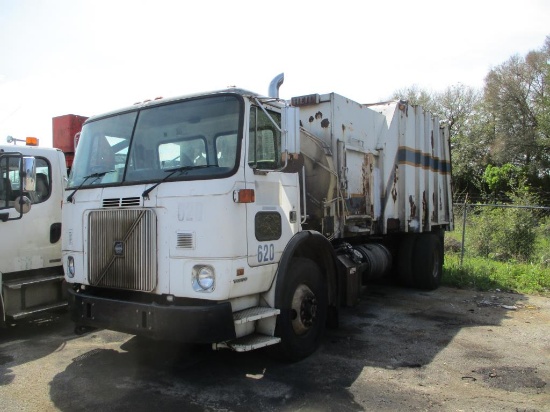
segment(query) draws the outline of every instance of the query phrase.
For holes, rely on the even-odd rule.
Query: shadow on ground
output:
[[[18,365],[37,360],[48,355],[57,350],[61,350],[65,343],[69,340],[75,338],[72,325],[68,324],[68,313],[64,311],[45,314],[23,321],[0,330],[0,386],[10,384],[14,378],[11,368]],[[33,351],[23,349],[22,342],[33,340]]]
[[[64,411],[93,410],[139,410],[232,411],[273,411],[290,410],[327,411],[362,411],[380,387],[387,387],[388,382],[378,382],[373,374],[361,374],[365,368],[382,369],[421,368],[431,362],[462,328],[482,325],[497,326],[506,316],[506,310],[497,311],[498,316],[488,316],[484,308],[494,305],[512,305],[521,300],[521,295],[504,298],[478,296],[470,301],[464,301],[461,294],[454,297],[452,289],[445,288],[441,291],[421,292],[376,285],[366,293],[358,307],[342,309],[340,328],[328,331],[321,347],[315,354],[300,362],[289,364],[271,359],[264,352],[236,353],[226,351],[212,352],[209,347],[187,346],[147,341],[133,337],[121,346],[120,351],[112,349],[94,349],[74,359],[66,369],[54,377],[50,387],[51,400],[58,409]],[[350,389],[361,375],[373,392],[362,395]],[[408,405],[413,394],[403,390],[397,401],[392,393],[392,405]],[[427,401],[417,400],[416,408],[428,407]]]

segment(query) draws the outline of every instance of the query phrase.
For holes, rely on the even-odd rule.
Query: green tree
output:
[[[524,168],[508,163],[501,166],[488,165],[483,175],[483,180],[494,200],[500,199],[500,201],[505,193],[516,192],[520,188],[526,189],[526,176]]]
[[[506,62],[490,71],[485,80],[484,97],[486,108],[494,120],[494,128],[495,134],[491,150],[493,159],[499,164],[510,163],[528,168],[532,177],[539,177],[543,174],[548,174],[550,170],[550,147],[547,136],[542,133],[539,124],[539,120],[547,111],[545,94],[547,90],[546,79],[548,75],[548,59],[550,59],[550,41],[547,37],[546,45],[539,51],[531,51],[524,58],[517,55],[513,56]]]
[[[467,193],[471,196],[479,194],[483,187],[483,172],[489,161],[490,154],[488,149],[491,136],[487,131],[488,123],[483,106],[482,95],[480,91],[461,84],[446,88],[443,92],[434,94],[435,109],[441,118],[446,119],[449,125],[450,132],[454,190],[456,194]]]
[[[543,83],[542,90],[539,101],[537,103],[539,107],[537,118],[540,134],[540,138],[544,145],[548,146],[548,140],[550,140],[550,61],[547,59],[544,63],[543,58],[541,61],[537,61],[541,66]],[[550,36],[548,36],[545,42],[543,55],[550,56]]]
[[[410,87],[397,90],[393,93],[391,99],[396,100],[404,100],[408,101],[412,105],[421,105],[424,109],[433,113],[434,105],[433,93],[425,89],[420,88],[417,84]]]

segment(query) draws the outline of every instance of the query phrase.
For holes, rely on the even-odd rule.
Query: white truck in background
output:
[[[63,203],[63,260],[72,318],[78,328],[105,328],[158,339],[213,344],[213,348],[229,348],[240,352],[266,347],[277,355],[294,361],[312,354],[318,346],[325,326],[336,326],[339,306],[356,304],[367,281],[384,276],[396,276],[409,286],[431,289],[438,287],[442,273],[444,231],[453,229],[448,128],[428,113],[403,101],[364,105],[334,93],[300,96],[287,101],[278,97],[283,75],[272,80],[268,97],[237,88],[196,95],[150,101],[87,119],[84,125]]]
[[[64,278],[61,263],[61,199],[66,179],[65,159],[61,150],[28,146],[0,146],[0,234],[2,244],[0,251],[0,282],[1,286],[0,305],[0,322],[4,325],[44,311],[66,307],[67,303],[62,286]],[[34,157],[36,164],[36,191],[21,190],[21,182],[25,180],[20,174],[21,157],[17,154],[27,157]],[[24,215],[19,206],[19,200],[22,195],[29,200],[23,207]]]
[[[24,145],[0,145],[0,237],[1,241],[0,254],[0,326],[6,326],[27,318],[67,307],[67,298],[61,259],[61,205],[67,178],[67,171],[72,161],[71,155],[75,135],[79,130],[85,118],[73,115],[66,115],[53,118],[53,144],[65,148],[67,155],[59,148],[39,147],[37,138],[27,138]]]

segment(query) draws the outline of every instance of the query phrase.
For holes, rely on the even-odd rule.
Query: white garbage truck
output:
[[[275,355],[291,360],[302,359],[317,350],[325,327],[337,327],[339,306],[356,304],[366,283],[385,276],[397,277],[404,285],[427,289],[437,289],[442,275],[444,231],[453,229],[449,137],[446,125],[419,107],[400,100],[369,105],[356,102],[335,93],[305,95],[286,100],[279,97],[282,74],[272,80],[267,96],[236,88],[169,99],[156,99],[87,119],[83,127],[63,203],[63,264],[69,288],[69,305],[76,329],[104,328],[156,339],[210,344],[214,347],[245,351],[266,347]]]

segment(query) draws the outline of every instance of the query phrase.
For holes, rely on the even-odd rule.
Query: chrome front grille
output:
[[[149,209],[106,209],[91,211],[88,218],[88,243],[87,247],[88,261],[88,280],[91,285],[142,291],[151,291],[155,289],[157,281],[156,270],[157,266],[156,251],[156,217],[153,211]]]

